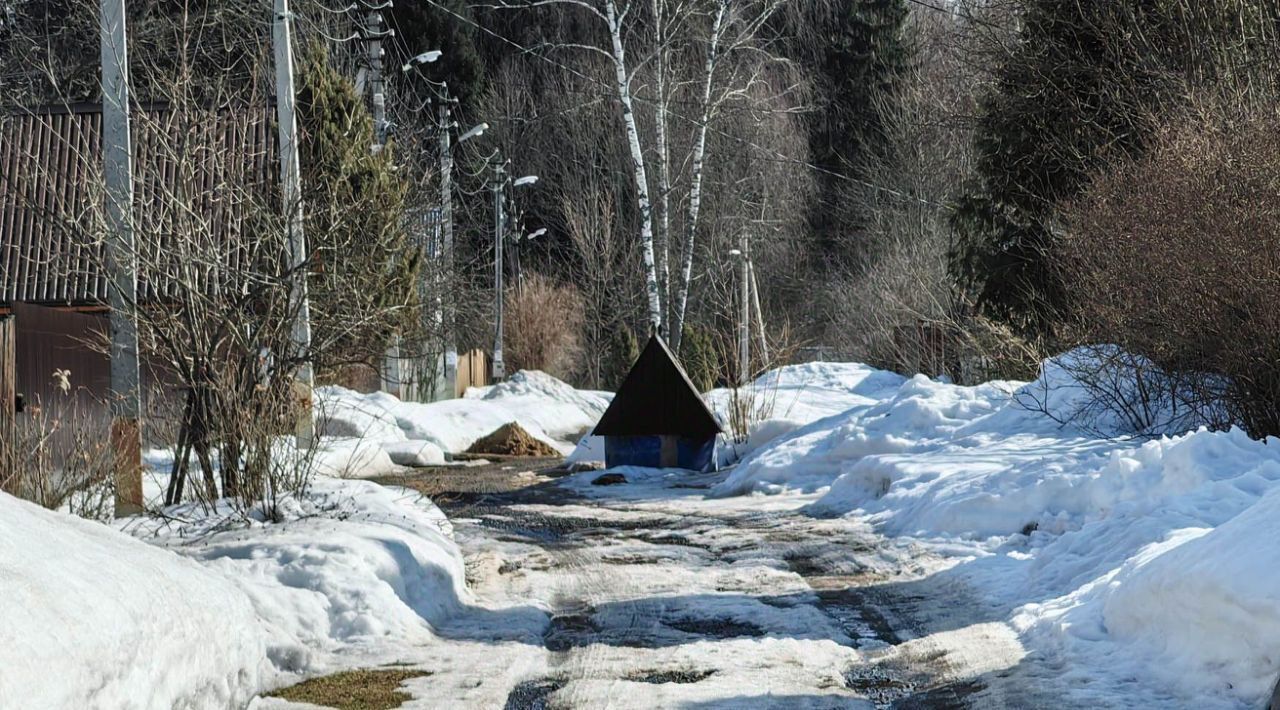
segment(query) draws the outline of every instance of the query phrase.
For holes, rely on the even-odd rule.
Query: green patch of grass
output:
[[[406,680],[431,675],[426,671],[411,669],[363,669],[342,672],[312,679],[276,691],[268,695],[290,701],[334,708],[338,710],[390,710],[398,707],[412,697],[398,688]]]

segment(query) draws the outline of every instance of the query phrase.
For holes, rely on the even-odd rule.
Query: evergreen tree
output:
[[[839,176],[860,177],[860,166],[868,163],[869,154],[884,143],[885,107],[892,105],[893,92],[911,57],[903,36],[907,14],[905,0],[859,0],[837,4],[830,15],[814,18],[813,41],[802,31],[797,40],[817,48],[817,55],[810,58],[823,108],[812,124],[810,146],[815,163],[834,174],[822,176],[821,197],[811,221],[820,240],[819,255],[833,265],[847,265],[856,261],[855,254],[848,253],[840,239],[858,231],[865,220],[848,196],[848,182]]]
[[[951,267],[981,311],[1029,334],[1048,335],[1066,307],[1063,286],[1053,265],[1056,208],[1080,193],[1090,174],[1109,160],[1138,154],[1149,130],[1148,117],[1159,115],[1186,96],[1188,84],[1207,85],[1226,77],[1223,68],[1247,64],[1241,59],[1258,46],[1265,20],[1262,9],[1243,0],[1206,0],[1195,5],[1157,0],[1119,0],[1103,3],[1065,3],[1054,0],[1025,0],[1015,47],[997,70],[995,83],[983,101],[977,137],[977,178],[968,195],[960,201],[953,222],[962,237]]]
[[[485,65],[477,46],[475,28],[450,12],[466,18],[472,18],[472,12],[465,0],[441,0],[447,11],[429,3],[397,3],[392,7],[390,22],[402,40],[393,44],[394,50],[407,51],[415,54],[435,50],[442,51],[439,61],[418,68],[431,80],[448,84],[451,94],[464,106],[474,106],[474,101],[483,93],[486,83]],[[394,56],[393,60],[399,65],[409,60],[411,56]]]
[[[351,81],[342,76],[330,63],[323,44],[309,44],[299,64],[298,109],[305,226],[313,257],[312,297],[315,337],[325,343],[339,343],[338,350],[358,361],[379,355],[388,330],[408,321],[413,304],[419,258],[404,229],[407,183],[397,175],[393,143],[374,154],[373,120]]]

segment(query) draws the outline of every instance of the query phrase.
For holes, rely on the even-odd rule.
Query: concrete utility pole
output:
[[[116,509],[118,514],[130,514],[142,510],[141,415],[140,372],[136,321],[137,259],[132,213],[134,193],[132,163],[128,61],[125,0],[101,0],[101,45],[103,116],[102,136],[107,227],[105,257],[109,288],[108,294],[110,339],[110,381],[112,400],[112,417],[110,430],[116,491]]]
[[[768,345],[766,337],[757,279],[753,260],[749,260],[750,284],[753,304],[756,316],[756,328],[762,362],[767,366],[770,358]]]
[[[387,138],[387,127],[383,73],[383,51],[381,39],[384,33],[382,26],[383,18],[379,9],[371,9],[367,16],[366,38],[368,42],[369,76],[369,84],[372,100],[371,99],[375,131],[375,139],[372,151],[376,154],[385,147]]]
[[[275,0],[273,30],[274,59],[276,68],[276,101],[278,116],[279,144],[284,205],[288,218],[289,268],[291,277],[290,308],[293,318],[291,336],[294,353],[301,361],[297,374],[299,397],[305,409],[296,427],[297,446],[310,449],[315,439],[311,400],[314,381],[311,363],[311,334],[307,277],[309,257],[303,227],[303,213],[297,131],[290,21],[292,16],[288,8],[288,0]]]
[[[503,354],[504,326],[504,268],[503,261],[506,221],[504,212],[505,188],[505,165],[500,153],[494,157],[492,182],[491,187],[493,194],[495,218],[494,226],[495,272],[495,341],[493,357],[493,379],[497,381],[505,378],[505,366]]]
[[[740,237],[740,253],[741,266],[740,279],[740,297],[741,315],[739,339],[739,384],[745,386],[749,379],[750,317],[750,266],[749,243],[747,234],[744,230]]]
[[[375,133],[371,152],[376,155],[385,148],[388,134],[384,77],[382,38],[384,34],[381,10],[376,8],[370,10],[366,17],[365,37],[368,47],[369,74],[368,79]],[[398,398],[404,398],[406,380],[401,352],[402,336],[397,330],[391,334],[385,349],[381,371],[381,390]]]
[[[443,86],[440,93],[440,103],[437,108],[438,114],[439,140],[441,225],[443,234],[443,267],[446,274],[452,274],[454,265],[454,236],[453,229],[452,178],[453,163],[451,137],[451,113],[449,109],[449,100],[448,86]],[[454,309],[449,307],[442,315],[444,346],[444,398],[453,398],[456,393],[458,358],[455,336]]]

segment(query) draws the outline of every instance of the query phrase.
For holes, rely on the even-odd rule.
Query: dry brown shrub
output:
[[[582,354],[581,336],[583,320],[583,304],[576,288],[569,285],[560,285],[541,275],[529,274],[516,286],[509,289],[506,295],[507,327],[505,343],[505,354],[511,372],[522,370],[541,370],[561,379],[568,379],[576,370]]]
[[[1207,402],[1222,396],[1228,417],[1256,436],[1280,433],[1280,251],[1280,118],[1262,113],[1245,114],[1208,105],[1171,124],[1153,138],[1149,152],[1140,160],[1122,162],[1097,177],[1081,199],[1065,209],[1069,236],[1065,238],[1062,265],[1079,320],[1075,335],[1082,342],[1109,342],[1146,357],[1183,386],[1199,392],[1189,399]]]

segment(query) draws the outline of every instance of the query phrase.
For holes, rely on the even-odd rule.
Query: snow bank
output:
[[[561,441],[575,441],[594,426],[608,407],[612,399],[612,393],[579,390],[545,373],[538,371],[520,371],[503,382],[493,386],[468,389],[465,399],[481,400],[497,404],[513,413],[522,421],[534,423],[548,436]]]
[[[384,393],[363,394],[332,385],[315,389],[318,431],[333,441],[328,447],[337,449],[333,457],[319,457],[322,470],[332,475],[341,475],[335,461],[351,461],[352,477],[370,477],[393,469],[398,465],[430,465],[438,460],[435,452],[464,453],[475,441],[514,421],[536,438],[564,453],[571,452],[575,441],[593,426],[607,407],[611,394],[577,390],[545,373],[521,371],[497,386],[469,389],[465,398],[425,404],[403,401]]]
[[[741,389],[738,396],[749,398],[754,423],[746,445],[737,445],[736,456],[744,456],[770,442],[816,421],[858,407],[870,406],[900,386],[904,380],[900,375],[875,369],[859,363],[836,363],[817,362],[783,367],[763,374],[749,386]],[[734,402],[733,390],[721,388],[706,394],[707,403],[723,424],[729,421]]]
[[[828,486],[864,457],[880,454],[918,452],[938,447],[959,430],[979,417],[993,412],[1010,399],[1009,389],[1001,383],[972,387],[959,387],[938,383],[919,376],[906,380],[876,377],[879,387],[872,391],[885,397],[877,400],[861,394],[859,402],[842,412],[800,428],[747,456],[715,491],[718,495],[733,495],[753,491],[777,493],[789,489],[810,491]]]
[[[253,606],[231,581],[187,559],[139,542],[99,524],[47,511],[0,492],[0,707],[77,708],[221,708],[244,705],[255,691],[273,679],[268,637]]]
[[[460,611],[469,599],[462,555],[454,542],[450,522],[430,500],[414,492],[358,481],[317,478],[304,496],[284,498],[279,507],[284,521],[266,522],[259,513],[242,518],[225,507],[206,515],[194,503],[166,509],[166,518],[129,519],[119,523],[125,530],[155,545],[171,549],[221,577],[224,593],[242,601],[254,614],[250,627],[261,628],[273,641],[272,660],[283,670],[308,674],[341,664],[341,656],[392,660],[407,647],[432,641],[434,627]]]
[[[806,491],[821,495],[807,510],[821,516],[855,515],[888,534],[906,536],[965,558],[953,571],[1011,613],[1009,621],[1042,654],[1061,654],[1083,685],[1107,678],[1119,686],[1137,681],[1194,701],[1200,707],[1257,707],[1280,674],[1280,553],[1274,544],[1280,529],[1280,440],[1254,441],[1240,431],[1196,431],[1144,441],[1132,438],[1133,422],[1090,409],[1085,389],[1071,379],[1072,367],[1060,360],[1046,363],[1037,381],[960,387],[916,377],[880,391],[881,397],[781,436],[748,456],[713,493],[720,495]],[[1094,415],[1085,423],[1063,423],[1084,410]],[[1187,421],[1157,414],[1153,420],[1182,425]]]

